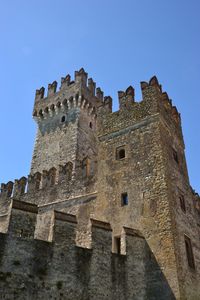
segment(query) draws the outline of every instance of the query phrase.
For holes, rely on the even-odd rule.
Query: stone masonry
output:
[[[119,110],[112,113],[112,98],[104,95],[102,91],[83,69],[75,72],[74,82],[69,75],[61,79],[61,87],[57,92],[57,82],[48,85],[47,97],[43,87],[36,91],[33,116],[38,126],[30,173],[27,178],[23,177],[13,183],[1,184],[0,205],[0,299],[98,299],[133,299],[158,300],[162,299],[195,300],[200,299],[200,196],[190,187],[185,157],[180,115],[154,75],[149,82],[141,82],[142,98],[141,102],[135,101],[134,89],[131,85],[124,91],[118,91]]]

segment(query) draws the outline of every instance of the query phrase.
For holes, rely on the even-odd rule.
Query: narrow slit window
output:
[[[126,193],[122,193],[121,196],[121,205],[123,206],[128,205],[128,194]]]
[[[176,150],[174,148],[173,151],[173,157],[177,164],[179,163],[178,155]]]
[[[183,195],[180,195],[179,198],[180,202],[180,206],[183,212],[185,213],[186,211],[185,199]]]
[[[185,245],[187,258],[189,267],[193,269],[195,269],[195,265],[193,251],[191,241],[189,237],[185,236]]]
[[[114,253],[119,254],[121,254],[121,238],[119,237],[114,237]]]

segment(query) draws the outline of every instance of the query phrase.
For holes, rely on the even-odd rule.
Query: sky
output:
[[[60,83],[60,78],[70,73],[73,78],[75,71],[83,67],[102,89],[105,95],[112,96],[114,103],[114,110],[118,109],[117,91],[124,90],[130,85],[134,85],[137,101],[141,100],[140,81],[147,81],[155,74],[181,115],[190,183],[196,191],[200,192],[199,168],[200,164],[200,141],[199,137],[200,127],[199,117],[200,107],[199,85],[200,81],[200,0],[170,0],[166,1],[156,0],[78,0],[74,1],[62,0],[53,1],[49,0],[1,0],[0,19],[0,130],[1,134],[0,159],[0,182],[5,182],[16,179],[29,174],[31,160],[36,132],[36,125],[32,117],[35,90],[56,80]]]

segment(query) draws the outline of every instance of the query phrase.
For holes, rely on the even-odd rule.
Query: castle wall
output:
[[[199,272],[200,266],[200,244],[198,226],[199,218],[195,205],[194,196],[191,190],[188,177],[184,151],[184,147],[176,131],[171,128],[171,126],[167,127],[164,123],[161,128],[162,135],[161,136],[162,146],[164,154],[166,167],[166,176],[168,188],[168,194],[173,224],[172,230],[174,237],[175,250],[176,255],[178,275],[181,295],[181,299],[198,299],[200,292],[200,276]],[[185,242],[185,236],[189,237],[191,241],[194,257],[195,269],[192,269],[188,264]],[[183,197],[185,204],[185,211],[181,208],[180,197]],[[178,163],[173,157],[173,150],[176,149],[178,157]]]
[[[32,211],[24,211],[20,209],[13,209],[8,234],[0,234],[0,281],[1,299],[70,299],[114,299],[156,299],[157,295],[161,299],[175,299],[167,283],[146,242],[144,238],[134,233],[129,229],[124,229],[127,233],[126,238],[126,243],[127,255],[111,254],[112,240],[112,234],[108,225],[100,222],[93,221],[92,232],[92,249],[77,247],[75,243],[76,230],[76,223],[67,216],[58,214],[55,220],[54,231],[54,238],[52,243],[42,241],[33,239],[36,213]],[[21,231],[24,225],[27,231]]]
[[[87,82],[87,73],[82,69],[75,73],[75,82],[71,82],[69,75],[62,79],[60,91],[56,92],[56,81],[48,86],[48,97],[44,99],[44,88],[37,90],[33,115],[38,124],[38,131],[32,163],[31,174],[27,179],[23,177],[13,183],[2,184],[0,196],[0,228],[2,244],[0,244],[2,267],[2,286],[6,295],[8,285],[11,290],[6,299],[12,299],[14,292],[20,293],[21,299],[41,299],[46,291],[48,297],[68,299],[164,299],[196,300],[199,296],[200,237],[200,197],[191,190],[184,153],[184,143],[182,133],[180,115],[167,94],[163,93],[156,77],[141,84],[143,98],[141,102],[135,102],[134,89],[130,86],[125,92],[119,91],[119,111],[112,113],[112,97],[104,97],[100,88],[95,89],[95,84],[92,79]],[[195,268],[191,269],[188,265],[185,243],[185,235],[191,239],[195,262]],[[116,237],[120,239],[120,255],[111,252],[116,252]],[[13,248],[21,262],[10,263],[14,258]],[[180,207],[180,195],[184,197],[185,211]],[[17,286],[11,287],[11,276]],[[143,237],[135,233],[135,228],[141,232]],[[22,252],[25,258],[22,270]],[[120,157],[120,148],[125,155]],[[126,194],[126,203],[121,200]],[[91,223],[91,219],[99,220]]]

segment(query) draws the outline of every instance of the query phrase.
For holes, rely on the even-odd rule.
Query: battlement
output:
[[[189,186],[182,133],[180,115],[154,75],[148,82],[141,82],[142,100],[136,100],[134,86],[130,85],[125,89],[118,92],[119,110],[112,112],[112,97],[104,96],[103,92],[82,68],[75,72],[74,80],[68,75],[62,78],[59,91],[56,80],[48,85],[47,96],[43,88],[36,91],[36,95],[33,115],[38,124],[30,175],[0,185],[0,289],[7,298],[40,299],[44,298],[91,299],[155,299],[174,299],[173,292],[177,299],[192,292],[192,298],[197,299],[200,293],[199,286],[199,277],[200,245],[198,240],[200,224],[200,197]]]
[[[179,113],[166,92],[162,92],[162,87],[155,75],[148,82],[144,81],[141,82],[142,100],[137,102],[135,99],[135,92],[134,87],[130,85],[125,91],[118,91],[119,111],[112,113],[112,98],[109,96],[105,96],[102,90],[98,86],[96,89],[96,84],[91,77],[88,80],[88,75],[83,68],[75,72],[75,80],[72,82],[69,73],[66,77],[62,77],[60,90],[57,92],[57,84],[55,81],[48,86],[48,93],[46,98],[44,98],[44,87],[36,91],[36,95],[33,116],[39,124],[44,123],[43,120],[56,116],[54,115],[63,115],[63,122],[62,120],[62,116],[59,117],[56,124],[60,126],[69,120],[71,120],[71,115],[67,116],[70,111],[78,108],[87,111],[88,115],[95,119],[97,116],[99,127],[98,125],[99,135],[107,133],[111,130],[118,130],[122,127],[129,126],[134,122],[139,121],[153,115],[160,113],[168,123],[172,124],[180,137],[182,136],[180,125],[181,121]],[[43,128],[42,131],[47,132]]]
[[[112,97],[104,97],[104,100],[101,106],[98,107],[98,117],[99,125],[98,127],[99,131],[98,135],[101,136],[112,132],[116,132],[124,128],[131,126],[136,122],[144,120],[154,115],[161,114],[165,120],[174,127],[180,137],[182,137],[181,126],[181,119],[176,107],[172,105],[172,100],[169,98],[167,93],[162,91],[162,88],[157,79],[155,75],[147,82],[141,82],[142,97],[142,101],[135,101],[135,92],[134,87],[130,86],[124,91],[118,91],[119,110],[115,112],[112,112]]]
[[[200,217],[200,195],[190,186],[191,191],[193,195],[194,203],[194,205],[199,214]]]
[[[73,167],[74,169],[73,163],[69,161],[65,165],[61,165],[60,164],[59,169],[54,168],[54,167],[48,170],[43,170],[43,173],[37,172],[34,174],[28,175],[28,177],[22,177],[18,180],[17,178],[14,183],[10,180],[7,184],[3,183],[1,185],[0,196],[0,200],[3,199],[10,198],[14,198],[18,199],[22,195],[26,193],[30,193],[34,194],[37,191],[43,189],[47,189],[56,185],[64,181],[69,183],[72,179],[73,175]]]
[[[28,233],[27,237],[32,238],[38,239],[46,241],[51,242],[56,239],[61,237],[63,233],[61,233],[59,229],[59,237],[55,236],[58,232],[56,228],[58,222],[64,223],[73,224],[76,232],[80,229],[77,226],[77,220],[76,216],[62,211],[56,210],[50,211],[51,218],[51,222],[53,226],[47,221],[49,213],[45,213],[46,223],[45,229],[40,226],[40,211],[37,205],[30,203],[13,199],[11,205],[10,215],[9,220],[9,224],[7,227],[7,234],[13,234],[19,237],[23,237],[23,233]],[[110,245],[112,244],[112,228],[109,223],[94,219],[90,219],[90,225],[91,223],[90,232],[87,233],[89,237],[98,229],[111,232],[110,239]],[[123,227],[122,232],[127,236],[131,235],[140,238],[144,238],[142,234],[137,230],[131,228]],[[38,235],[38,230],[48,230],[47,226],[52,226],[54,233],[52,234],[52,238],[47,240],[44,235]],[[80,246],[84,246],[77,241],[74,234],[74,245]],[[2,216],[0,214],[0,232],[2,232],[1,224],[1,220]],[[92,241],[91,245],[95,244]],[[110,251],[113,249],[110,246]],[[60,227],[63,228],[63,226]]]
[[[143,236],[130,228],[125,228],[126,250],[126,254],[112,253],[112,232],[109,227],[109,223],[99,222],[97,219],[92,221],[91,235],[92,239],[91,248],[80,247],[76,242],[76,234],[77,226],[75,218],[67,214],[54,212],[54,234],[53,243],[40,240],[34,238],[34,225],[37,213],[30,207],[17,207],[12,209],[9,231],[5,234],[0,234],[0,253],[6,253],[3,258],[1,265],[0,274],[1,277],[0,284],[2,295],[8,295],[9,299],[12,299],[14,294],[16,298],[23,297],[24,299],[41,298],[52,298],[60,299],[64,293],[66,299],[88,299],[92,298],[103,299],[106,294],[107,299],[138,299],[142,296],[151,300],[151,295],[162,295],[163,299],[176,299],[172,296],[172,292],[155,258]],[[27,228],[22,227],[27,224]]]
[[[49,116],[51,117],[61,111],[65,111],[78,107],[84,109],[84,108],[88,109],[89,113],[95,113],[95,108],[99,106],[103,100],[103,93],[100,88],[96,88],[96,84],[91,77],[88,80],[88,75],[82,67],[79,71],[75,71],[74,81],[71,81],[71,77],[69,74],[61,78],[61,83],[60,88],[57,92],[57,82],[50,83],[48,86],[47,96],[45,98],[45,88],[43,87],[37,90],[35,96],[35,101],[33,113],[33,116],[36,120],[46,118]]]

